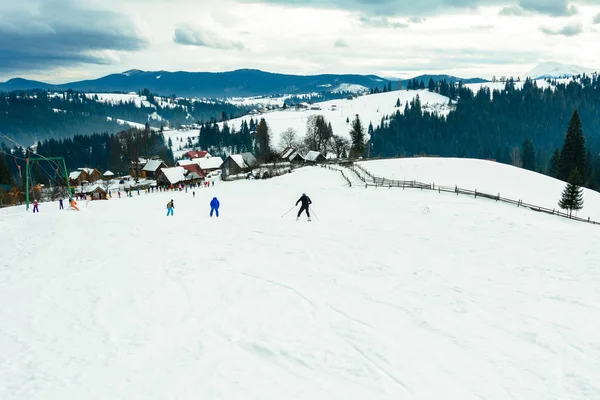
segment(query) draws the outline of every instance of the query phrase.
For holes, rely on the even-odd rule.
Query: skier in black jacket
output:
[[[296,206],[301,202],[302,204],[297,216],[297,221],[304,210],[305,211],[308,218],[308,221],[311,221],[309,209],[309,205],[313,203],[312,202],[310,198],[304,193],[303,193],[301,197],[299,199],[296,204]]]

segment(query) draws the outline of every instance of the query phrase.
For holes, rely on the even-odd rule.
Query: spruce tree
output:
[[[562,150],[560,155],[558,169],[558,178],[565,181],[567,180],[574,169],[578,169],[578,171],[585,171],[586,154],[585,145],[585,139],[583,135],[582,127],[578,112],[576,109],[570,121]]]
[[[360,157],[364,154],[365,150],[365,131],[361,121],[357,114],[356,117],[352,124],[350,132],[351,142],[352,142],[350,156],[352,158],[356,158]]]
[[[535,171],[535,154],[533,146],[530,140],[527,138],[523,143],[521,152],[522,154],[522,160],[523,168],[528,170]]]
[[[265,119],[262,117],[256,128],[256,154],[258,158],[262,161],[268,160],[271,154],[270,137],[269,128]]]
[[[569,177],[568,182],[562,194],[559,204],[561,208],[569,211],[569,218],[571,218],[573,210],[577,211],[583,209],[583,190],[580,186],[581,182],[581,177],[578,169],[576,167],[571,173]]]

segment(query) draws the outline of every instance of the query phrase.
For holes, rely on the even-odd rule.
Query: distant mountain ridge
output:
[[[273,73],[252,69],[242,69],[224,72],[146,71],[134,69],[121,73],[108,75],[97,79],[72,82],[63,84],[52,84],[19,78],[14,78],[0,84],[0,91],[41,89],[54,91],[70,89],[85,92],[136,92],[146,88],[153,93],[166,96],[174,94],[184,97],[195,97],[218,98],[257,96],[277,94],[301,94],[328,91],[338,91],[348,88],[356,89],[362,87],[366,89],[382,86],[391,80],[374,75],[341,74],[295,75]],[[481,79],[464,79],[443,75],[424,75],[416,79],[428,81],[431,76],[436,81],[443,79],[452,80],[460,80],[466,83],[486,82]]]
[[[546,62],[536,66],[536,67],[526,73],[524,77],[529,77],[533,79],[550,78],[567,78],[585,73],[588,74],[598,71],[599,69],[588,68],[576,65],[557,63],[559,62]]]

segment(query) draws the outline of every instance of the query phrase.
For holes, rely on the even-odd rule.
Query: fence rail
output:
[[[461,188],[457,186],[452,187],[437,185],[434,183],[426,183],[415,181],[408,181],[392,180],[375,176],[359,164],[355,164],[351,169],[360,177],[358,170],[369,177],[370,180],[362,179],[365,184],[365,188],[372,187],[378,188],[380,187],[393,188],[428,190],[449,193],[453,193],[457,195],[464,195],[492,200],[527,208],[534,211],[571,219],[576,221],[599,225],[600,222],[592,220],[589,217],[586,219],[575,216],[569,216],[569,214],[556,209],[551,209],[544,207],[527,203],[522,200],[517,200],[503,197],[499,194],[492,194]]]
[[[352,183],[351,181],[346,175],[342,169],[333,167],[330,165],[324,164],[320,164],[322,168],[325,168],[331,170],[340,172],[343,177],[346,181],[350,188],[351,186],[352,188]]]

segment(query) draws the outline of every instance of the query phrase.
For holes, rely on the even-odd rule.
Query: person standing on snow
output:
[[[59,200],[59,210],[63,210],[64,209],[63,200],[61,197]]]
[[[210,215],[210,217],[212,217],[214,212],[216,213],[216,217],[219,217],[219,210],[220,204],[216,196],[211,200],[210,204],[211,208]]]
[[[302,203],[302,204],[297,216],[297,221],[304,210],[305,211],[308,218],[308,221],[311,221],[309,209],[309,205],[313,203],[312,202],[310,198],[304,193],[303,193],[296,203],[297,207],[298,203]]]
[[[33,213],[39,213],[38,205],[38,201],[36,199],[33,204],[34,205],[33,209]]]
[[[167,205],[168,213],[167,211],[167,216],[174,216],[174,203],[172,199],[171,200]]]

